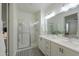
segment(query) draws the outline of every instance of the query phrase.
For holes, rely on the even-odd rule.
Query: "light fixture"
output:
[[[53,11],[52,13],[46,16],[45,19],[48,19],[56,15],[55,11],[54,13]]]
[[[69,28],[69,23],[66,23],[66,31],[68,34]]]
[[[62,7],[61,6],[61,11],[58,13],[62,12],[69,11],[67,10],[72,9],[78,6],[79,4],[75,3],[70,3],[68,4],[67,4]],[[49,19],[57,14],[54,12],[52,12],[52,13],[46,16],[45,19]]]
[[[31,24],[31,26],[33,26],[39,23],[39,21],[35,21],[37,22]]]
[[[75,3],[71,3],[73,4],[68,4],[62,7],[61,9],[62,13],[64,11],[68,11],[69,9],[77,7],[79,4]]]

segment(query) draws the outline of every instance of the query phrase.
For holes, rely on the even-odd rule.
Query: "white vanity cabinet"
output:
[[[79,52],[78,52],[75,50],[72,49],[75,47],[71,48],[66,46],[65,45],[63,45],[67,43],[59,44],[62,43],[57,41],[56,43],[56,40],[52,38],[52,40],[47,38],[41,37],[39,40],[39,47],[42,52],[47,56],[79,56]],[[55,40],[55,41],[54,42],[54,40]],[[77,47],[76,46],[76,48],[77,48]]]
[[[79,53],[75,51],[73,51],[73,50],[60,45],[53,42],[51,42],[51,56],[79,56]]]
[[[50,41],[49,40],[45,40],[45,52],[46,54],[44,55],[50,56],[50,48],[51,50],[50,45]]]
[[[63,52],[64,56],[79,56],[79,52],[77,52],[68,48],[64,47],[63,48]]]
[[[44,41],[41,37],[39,40],[39,48],[44,54]]]
[[[42,52],[47,56],[50,56],[50,41],[46,39],[42,38],[40,38],[39,41],[39,47]]]
[[[51,42],[51,49],[50,53],[51,51],[51,56],[62,56],[63,54],[62,47],[59,45],[55,43]]]

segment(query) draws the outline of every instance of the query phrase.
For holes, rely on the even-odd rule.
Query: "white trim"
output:
[[[63,12],[65,12],[72,8],[74,8],[78,6],[79,4],[75,3],[71,3],[69,4],[68,4],[62,7],[61,10]]]
[[[31,49],[36,47],[37,46],[33,47],[30,47],[22,49],[17,50],[17,52],[16,53],[21,51]]]
[[[30,25],[32,26],[36,25],[40,22],[38,21],[37,21],[32,24]]]
[[[55,11],[54,13],[53,11],[52,13],[46,16],[45,19],[48,19],[56,15]]]
[[[62,9],[57,13],[54,12],[54,11],[50,14],[46,16],[45,15],[45,19],[49,20],[47,19],[49,19],[62,12],[65,12],[69,10],[69,9],[73,9],[77,7],[79,4],[77,3],[70,3],[66,5],[60,8]]]

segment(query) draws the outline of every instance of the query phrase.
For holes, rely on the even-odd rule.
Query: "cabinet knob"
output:
[[[63,49],[61,48],[59,48],[59,52],[63,53]]]
[[[42,40],[42,38],[38,39],[41,40]]]
[[[62,54],[63,53],[63,49],[61,49]]]
[[[61,48],[59,48],[59,52],[61,52]]]

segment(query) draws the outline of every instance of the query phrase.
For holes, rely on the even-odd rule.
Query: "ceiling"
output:
[[[21,10],[29,12],[34,13],[41,10],[41,8],[45,8],[49,6],[51,4],[49,3],[18,3],[17,6],[19,10]]]
[[[60,11],[61,10],[61,6],[62,7],[68,3],[52,3],[54,4],[50,4],[46,9],[45,12],[47,15],[53,12],[57,12],[56,13]]]
[[[41,8],[47,8],[51,6],[52,9],[54,9],[58,7],[63,6],[64,3],[19,3],[17,4],[18,10],[26,11],[29,12],[34,13],[41,10]]]

